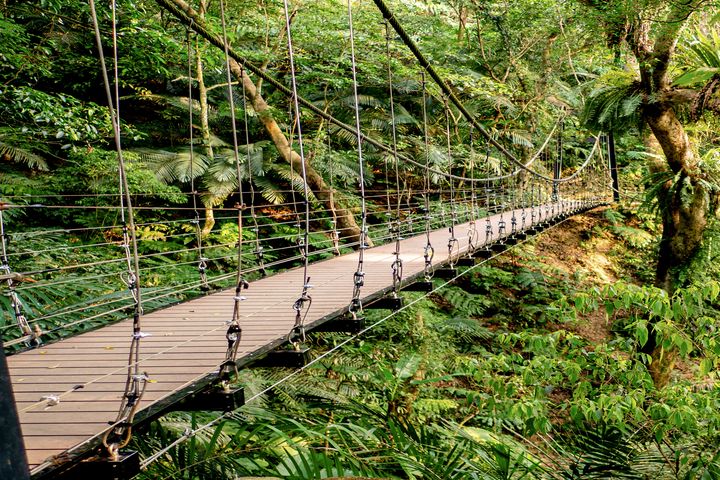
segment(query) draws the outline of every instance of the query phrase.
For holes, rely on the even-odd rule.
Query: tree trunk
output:
[[[292,149],[288,140],[275,120],[268,105],[247,73],[236,60],[231,57],[230,62],[231,73],[243,83],[249,102],[257,114],[270,138],[284,160],[291,164],[295,171],[301,171],[303,162],[299,155]],[[319,173],[305,159],[305,166],[308,186],[327,210],[336,212],[338,221],[337,227],[341,238],[354,242],[359,242],[360,236],[360,229],[351,211],[336,206],[330,190]],[[179,9],[194,22],[191,28],[205,36],[214,36],[205,28],[205,23],[195,10],[183,0],[168,0],[175,8]],[[162,7],[164,2],[158,2]]]
[[[201,49],[199,43],[196,38],[195,52],[196,56],[196,74],[198,85],[198,92],[200,107],[201,136],[206,156],[211,160],[214,156],[214,152],[211,143],[211,134],[209,124],[209,113],[207,91],[204,79],[204,69]],[[214,226],[215,222],[212,202],[205,201],[205,219],[201,234],[205,236],[209,234]],[[201,0],[198,14],[203,19],[207,8],[207,0]]]
[[[664,103],[658,103],[647,106],[644,110],[645,118],[666,159],[670,171],[675,174],[675,179],[667,180],[659,189],[658,200],[662,218],[663,231],[660,243],[656,268],[655,286],[664,289],[671,296],[678,286],[678,279],[682,268],[688,265],[701,246],[704,231],[707,226],[707,216],[709,209],[709,193],[700,179],[694,154],[688,138],[671,105]],[[661,388],[667,385],[677,357],[676,349],[667,350],[663,348],[655,330],[651,328],[651,334],[642,351],[652,357],[649,371],[657,388]],[[650,167],[656,173],[660,170],[657,163]]]

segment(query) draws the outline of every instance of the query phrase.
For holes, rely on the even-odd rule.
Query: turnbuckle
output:
[[[432,275],[432,261],[434,257],[434,247],[429,243],[425,245],[424,254],[424,277],[426,282],[431,280]]]
[[[294,302],[292,307],[295,312],[295,324],[288,334],[287,337],[287,341],[292,344],[295,350],[299,350],[300,344],[306,342],[306,333],[304,323],[305,317],[312,303],[312,297],[307,293],[314,287],[310,283],[310,277],[307,277],[302,290],[300,297]],[[306,312],[303,314],[303,309]]]
[[[225,337],[228,342],[228,350],[231,350],[235,348],[235,344],[239,342],[242,337],[242,329],[237,322],[232,322],[225,333]]]
[[[393,274],[393,291],[397,296],[397,292],[402,281],[403,273],[403,264],[402,260],[398,256],[391,266]]]
[[[354,286],[358,288],[363,287],[364,285],[364,279],[365,273],[359,270],[354,273]]]

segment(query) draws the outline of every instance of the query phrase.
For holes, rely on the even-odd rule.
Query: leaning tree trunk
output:
[[[298,153],[293,150],[287,138],[271,114],[268,105],[258,92],[255,85],[246,72],[234,59],[230,59],[230,69],[234,76],[243,83],[247,97],[264,126],[266,131],[283,158],[298,172],[303,170],[303,160]],[[358,242],[360,238],[360,230],[351,212],[343,208],[338,208],[334,201],[332,189],[328,187],[320,174],[311,165],[305,158],[305,170],[309,187],[327,210],[336,214],[340,238],[348,239],[354,242]]]
[[[672,295],[677,287],[680,270],[688,264],[700,248],[704,232],[707,226],[709,207],[709,192],[702,181],[694,152],[684,129],[670,104],[661,102],[645,107],[644,116],[667,161],[667,165],[675,176],[661,186],[658,196],[663,228],[656,268],[655,285]],[[677,351],[673,349],[669,351],[663,348],[656,332],[652,329],[647,343],[643,348],[643,352],[651,355],[652,359],[649,370],[656,387],[661,388],[667,385],[677,357]],[[653,169],[657,172],[657,165],[655,165]]]
[[[214,152],[211,143],[211,133],[209,123],[209,112],[207,90],[204,78],[204,69],[201,49],[199,43],[196,38],[195,52],[196,54],[196,74],[198,86],[198,92],[200,108],[200,117],[201,135],[206,157],[211,160],[214,156]],[[212,199],[204,201],[205,213],[205,219],[202,231],[203,236],[208,235],[214,226],[215,222]],[[198,14],[203,18],[207,8],[207,0],[201,0]]]
[[[248,100],[258,115],[272,141],[284,160],[291,164],[295,171],[302,171],[303,161],[297,153],[293,151],[287,138],[278,125],[274,118],[268,105],[247,73],[236,60],[231,57],[230,62],[231,73],[239,80],[243,82]],[[328,211],[335,211],[337,216],[337,228],[341,237],[354,242],[359,242],[361,232],[351,211],[335,206],[331,190],[325,183],[321,175],[308,163],[306,158],[305,165],[308,186]],[[169,10],[171,14],[175,15],[183,22],[183,15],[192,20],[192,29],[209,40],[220,49],[223,44],[222,40],[208,30],[204,21],[192,7],[183,0],[155,0],[159,5]],[[182,15],[178,15],[174,9],[180,10]]]

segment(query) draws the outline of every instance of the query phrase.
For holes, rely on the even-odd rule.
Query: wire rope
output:
[[[295,312],[295,322],[287,338],[297,351],[306,340],[305,321],[312,304],[312,296],[308,293],[311,288],[309,273],[309,244],[310,210],[306,160],[302,132],[301,115],[297,85],[297,81],[289,4],[287,0],[283,0],[283,4],[291,82],[292,115],[293,123],[297,131],[299,155],[290,147],[288,152],[290,165],[292,166],[297,157],[301,165],[304,199],[304,225],[302,241],[303,273],[303,285],[300,295],[291,306]]]
[[[365,190],[364,162],[360,121],[360,113],[355,45],[355,35],[351,0],[347,0],[347,10],[349,30],[350,54],[351,63],[354,115],[357,145],[359,180],[359,187],[361,199],[361,224],[359,234],[358,258],[357,267],[353,277],[353,293],[348,312],[355,318],[363,310],[360,294],[365,281],[364,262],[364,254],[368,246],[368,239],[367,210]]]
[[[386,180],[386,188],[388,191],[387,201],[388,217],[388,222],[391,222],[390,228],[390,232],[395,242],[394,254],[395,258],[391,265],[393,284],[392,296],[397,298],[400,287],[403,277],[403,261],[401,257],[401,229],[400,206],[399,165],[397,142],[397,121],[395,112],[392,68],[390,44],[390,37],[389,24],[384,21],[385,27],[388,84],[392,139],[392,158],[394,167],[395,181],[395,193],[397,197],[397,202],[395,214],[393,216],[389,192],[389,187],[387,161],[385,170]]]
[[[187,28],[188,81],[188,103],[189,127],[188,131],[189,137],[190,171],[189,171],[193,213],[194,216],[191,222],[194,227],[197,252],[197,268],[201,283],[200,288],[205,291],[209,290],[209,285],[207,279],[207,259],[203,254],[203,233],[200,224],[200,217],[197,206],[197,198],[198,194],[196,190],[194,166],[195,161],[194,142],[194,133],[193,116],[194,112],[193,95],[193,82],[191,30]]]
[[[261,275],[266,277],[267,273],[265,266],[264,261],[265,254],[264,249],[260,242],[260,231],[256,209],[256,195],[253,178],[253,172],[250,143],[249,128],[247,95],[245,83],[242,79],[245,75],[244,70],[241,70],[242,99],[243,119],[245,132],[246,158],[248,181],[250,192],[250,217],[253,223],[252,228],[254,235],[254,248],[253,253],[255,256]]]
[[[36,323],[35,329],[31,328],[27,318],[24,313],[22,303],[16,291],[16,281],[12,275],[14,273],[9,263],[5,225],[3,213],[3,209],[0,205],[0,273],[7,275],[6,283],[8,288],[8,296],[10,300],[10,306],[13,312],[15,319],[15,323],[23,337],[27,338],[26,343],[28,347],[35,347],[40,345],[42,332]]]
[[[235,286],[232,315],[231,319],[227,322],[228,326],[226,333],[227,346],[225,360],[220,364],[219,379],[223,388],[227,389],[233,375],[237,373],[236,356],[242,337],[242,328],[240,324],[241,303],[247,298],[242,294],[243,290],[248,288],[249,284],[243,275],[243,212],[244,208],[241,167],[235,113],[234,95],[229,52],[229,43],[227,32],[224,0],[219,0],[224,55],[224,60],[231,122],[233,154],[237,184],[238,201],[236,205],[237,211],[237,247]]]
[[[428,100],[426,85],[425,73],[423,70],[421,74],[422,92],[422,106],[423,128],[424,144],[425,166],[423,179],[424,179],[424,225],[426,239],[426,243],[424,249],[424,269],[423,271],[425,283],[431,281],[433,274],[433,267],[432,263],[435,252],[431,242],[430,228],[430,189],[431,185],[430,172],[430,146],[428,128],[427,106]]]
[[[431,75],[433,79],[445,92],[465,117],[505,155],[521,170],[526,171],[532,175],[552,182],[551,178],[533,170],[520,162],[500,144],[476,121],[439,76],[415,46],[414,54],[419,55],[422,59],[420,63]],[[181,8],[170,0],[155,0],[158,4],[180,19],[188,23],[194,22],[197,33],[203,36],[212,44],[220,48],[224,48],[222,40],[210,32],[194,10],[188,4]],[[311,101],[299,96],[296,101],[315,114],[329,121],[340,128],[358,137],[364,142],[390,154],[392,149],[381,142],[375,140],[319,108]],[[230,49],[229,54],[247,69],[288,97],[292,98],[293,91],[236,52]],[[389,10],[385,7],[380,10],[404,41],[408,40],[412,42]],[[449,174],[432,168],[432,173],[457,180],[481,182],[485,179],[474,179]],[[425,168],[422,164],[407,156],[399,154],[399,158],[405,162],[412,164],[420,168]],[[494,177],[489,180],[492,180],[506,177]],[[560,179],[560,183],[566,180]]]
[[[134,308],[132,326],[132,338],[128,357],[127,374],[122,403],[115,421],[102,439],[106,454],[112,459],[118,459],[120,449],[127,445],[131,439],[133,419],[145,390],[148,379],[147,374],[140,372],[139,361],[140,341],[146,335],[141,330],[142,302],[140,283],[140,273],[135,223],[122,149],[119,114],[119,91],[116,4],[114,0],[111,3],[113,27],[112,31],[113,41],[115,100],[111,91],[110,82],[104,56],[100,29],[94,0],[89,0],[91,14],[99,60],[114,133],[114,138],[118,161],[120,184],[121,215],[123,226],[123,244],[128,270],[124,279],[134,299]]]
[[[455,267],[456,258],[459,254],[460,250],[460,244],[455,235],[455,229],[457,221],[457,207],[456,203],[454,182],[451,177],[449,180],[450,188],[450,215],[451,223],[448,229],[449,235],[447,247],[448,249],[448,263],[451,270]],[[451,142],[450,119],[450,109],[446,96],[443,103],[446,123],[445,128],[447,148],[448,165],[448,169],[451,173],[454,163]]]

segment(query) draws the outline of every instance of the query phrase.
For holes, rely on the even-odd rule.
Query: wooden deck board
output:
[[[101,435],[115,417],[124,388],[132,320],[125,320],[100,329],[8,357],[10,370],[31,470],[36,474],[49,466],[45,459],[87,446],[89,441]],[[141,340],[140,367],[152,380],[141,402],[141,412],[176,391],[212,374],[224,359],[226,323],[232,312],[233,290],[226,290],[144,315],[142,319],[142,331],[151,335]],[[256,353],[264,346],[283,340],[295,321],[292,305],[299,295],[304,281],[302,269],[297,268],[252,282],[243,294],[247,299],[241,303],[240,323],[243,329],[238,358]],[[345,309],[350,302],[358,256],[357,252],[313,263],[309,269],[312,303],[306,322],[311,324]],[[368,249],[364,253],[365,284],[361,294],[364,301],[392,286],[391,265],[394,260],[394,243]],[[424,268],[425,233],[402,240],[401,249],[405,279],[421,273]],[[434,266],[447,262],[448,228],[431,231],[431,242],[435,249]],[[468,249],[468,223],[456,226],[455,231],[462,253]],[[485,218],[476,222],[480,247],[485,241]],[[61,401],[51,407],[40,397],[56,395]],[[499,214],[490,217],[493,231],[497,233]],[[509,229],[510,212],[504,214]]]

